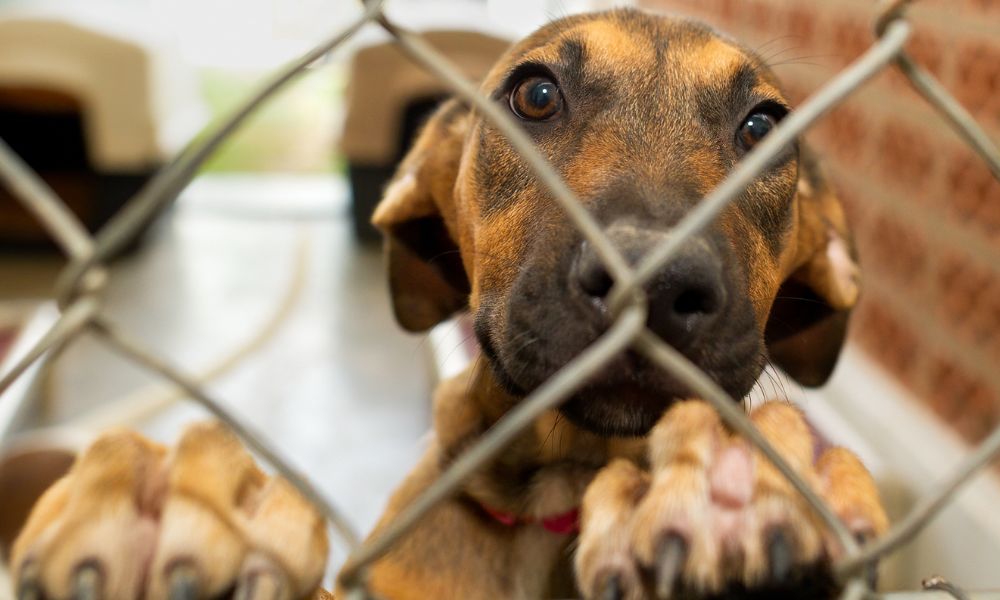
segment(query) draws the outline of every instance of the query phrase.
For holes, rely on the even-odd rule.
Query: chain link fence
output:
[[[757,177],[769,162],[817,120],[878,73],[894,65],[1000,179],[1000,152],[965,109],[903,50],[912,30],[904,15],[909,0],[882,1],[875,26],[878,41],[792,113],[732,170],[726,180],[678,223],[672,236],[632,268],[525,134],[498,105],[482,95],[419,36],[391,22],[382,9],[384,0],[368,0],[359,19],[275,75],[260,91],[161,169],[102,230],[92,237],[55,193],[0,139],[0,178],[41,222],[69,259],[55,289],[62,315],[42,337],[0,380],[0,397],[40,356],[54,356],[80,336],[93,336],[130,361],[173,383],[227,424],[255,451],[301,491],[324,514],[351,553],[340,574],[351,599],[366,599],[365,570],[411,529],[430,509],[455,492],[464,480],[497,454],[544,411],[554,408],[614,356],[630,347],[675,376],[713,406],[728,425],[755,445],[804,497],[842,544],[846,555],[833,569],[845,586],[842,598],[856,600],[874,595],[864,576],[867,567],[913,538],[953,498],[956,492],[1000,453],[1000,428],[994,431],[953,472],[930,491],[884,536],[861,547],[832,510],[767,442],[732,398],[682,355],[645,328],[647,306],[642,284],[669,261],[688,238],[704,228]],[[336,506],[261,436],[203,390],[199,384],[121,328],[102,309],[102,293],[110,275],[105,263],[140,233],[162,207],[173,201],[193,178],[202,164],[258,107],[306,69],[370,24],[382,27],[416,63],[431,72],[503,134],[524,159],[600,257],[615,282],[608,304],[618,317],[606,333],[505,416],[386,527],[363,544]],[[937,578],[924,583],[930,597],[991,598],[992,594],[968,594]]]

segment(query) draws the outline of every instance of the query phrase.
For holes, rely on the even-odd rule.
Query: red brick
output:
[[[983,440],[1000,422],[1000,394],[997,389],[985,381],[969,373],[958,364],[951,360],[939,358],[933,361],[928,371],[928,380],[927,384],[930,389],[930,404],[933,409],[942,419],[950,424],[969,441],[974,443]]]
[[[761,32],[774,31],[779,29],[776,17],[780,11],[772,3],[765,0],[744,0],[741,4],[737,20],[745,29]]]
[[[905,384],[915,388],[920,369],[921,347],[919,339],[905,322],[888,308],[890,304],[877,297],[872,290],[866,290],[852,320],[852,335],[874,359]]]
[[[1000,124],[1000,44],[981,41],[975,41],[962,44],[957,53],[953,86],[958,100],[978,118],[987,120],[987,126],[996,127]]]
[[[957,338],[970,346],[970,350],[1000,362],[1000,342],[997,338],[997,333],[1000,329],[1000,276],[987,266],[981,265],[958,252],[948,252],[942,256],[937,277],[938,294],[937,309],[947,328],[954,332]]]
[[[835,159],[840,164],[851,168],[853,172],[860,174],[871,169],[871,162],[867,157],[866,149],[871,145],[871,132],[877,129],[877,125],[870,112],[856,101],[849,100],[833,109],[810,133],[809,139],[824,157]]]
[[[797,39],[804,44],[813,39],[817,28],[815,11],[810,7],[799,5],[791,7],[786,16],[787,22],[786,27],[787,33]]]
[[[855,187],[845,182],[837,182],[834,186],[846,214],[849,225],[856,241],[865,238],[865,229],[872,217],[871,199],[858,193]]]
[[[835,58],[839,60],[841,64],[847,64],[863,54],[874,42],[874,36],[871,23],[862,18],[856,17],[847,17],[835,20],[830,27],[829,49]]]
[[[882,131],[878,144],[878,151],[882,169],[882,176],[896,184],[900,188],[908,191],[925,192],[931,181],[935,150],[938,143],[926,134],[900,121],[887,122]]]
[[[912,297],[919,292],[918,288],[925,279],[927,268],[927,241],[924,233],[901,221],[890,213],[882,213],[875,218],[869,231],[870,235],[859,241],[861,256],[867,276],[876,276],[895,281],[908,289],[908,295]]]
[[[944,174],[945,188],[941,201],[950,211],[953,217],[963,226],[980,234],[990,243],[1000,248],[1000,184],[982,160],[969,149],[964,147],[955,150],[949,155]]]
[[[981,13],[991,13],[1000,12],[1000,0],[966,0],[965,4],[973,11]]]

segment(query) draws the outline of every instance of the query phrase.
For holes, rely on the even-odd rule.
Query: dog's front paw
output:
[[[652,431],[649,440],[650,473],[621,458],[600,471],[584,496],[580,539],[575,558],[578,585],[587,599],[628,599],[694,597],[757,598],[826,598],[837,592],[828,567],[843,551],[807,504],[765,457],[723,428],[715,411],[705,403],[690,400],[672,407]],[[880,535],[888,525],[871,477],[853,454],[838,448],[827,450],[814,462],[814,437],[798,410],[786,404],[770,403],[755,411],[750,418],[785,459],[829,502],[834,511],[857,537]]]
[[[12,565],[19,599],[64,598],[98,599],[218,598],[233,593],[239,598],[300,598],[312,594],[319,584],[328,554],[325,521],[285,480],[269,477],[259,470],[235,437],[218,423],[192,425],[174,449],[168,450],[128,431],[105,434],[80,456],[67,476],[51,487],[36,505],[13,548]]]

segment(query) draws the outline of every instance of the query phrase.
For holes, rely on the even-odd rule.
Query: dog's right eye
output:
[[[561,111],[563,106],[563,98],[558,86],[550,78],[543,76],[531,76],[517,83],[510,96],[510,106],[512,111],[521,118],[527,120],[539,121],[551,119]]]

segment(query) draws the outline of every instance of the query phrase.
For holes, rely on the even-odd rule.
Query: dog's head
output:
[[[573,17],[551,23],[513,47],[487,76],[481,91],[510,111],[632,264],[669,235],[672,226],[725,178],[731,169],[789,110],[774,75],[756,55],[700,23],[628,10]],[[605,303],[612,281],[594,252],[503,136],[479,115],[452,100],[433,117],[400,168],[373,220],[386,235],[391,287],[398,321],[409,330],[425,330],[465,307],[473,311],[477,337],[498,381],[516,396],[528,394],[605,332],[611,323]],[[649,327],[703,369],[737,399],[748,393],[769,357],[804,385],[819,385],[830,375],[843,340],[848,314],[858,295],[857,272],[841,207],[801,148],[791,148],[774,161],[704,233],[693,239],[648,283]],[[671,401],[691,394],[669,375],[628,351],[613,362],[562,407],[564,414],[580,426],[604,434],[633,435],[648,431]]]

